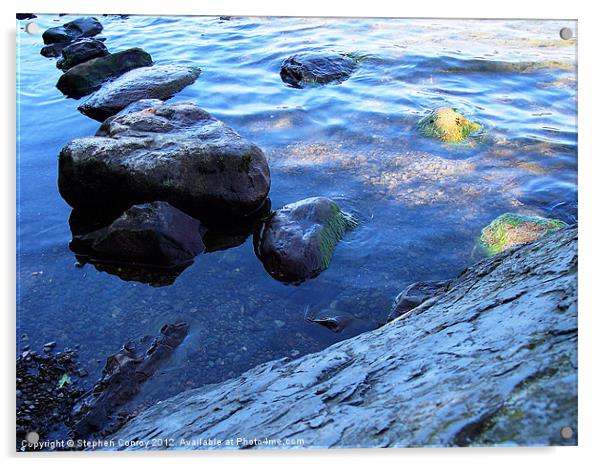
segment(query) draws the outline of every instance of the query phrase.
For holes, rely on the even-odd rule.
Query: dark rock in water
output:
[[[102,25],[96,18],[90,17],[82,17],[58,27],[50,28],[43,33],[42,37],[45,44],[62,43],[67,43],[82,37],[91,37],[100,33],[103,29]]]
[[[331,83],[340,83],[348,79],[357,67],[357,61],[349,56],[342,54],[302,53],[291,56],[282,63],[280,74],[282,80],[291,87],[302,88],[307,86]]]
[[[126,449],[148,449],[142,442],[159,438],[302,438],[304,448],[372,448],[519,445],[578,445],[578,365],[577,226],[555,231],[539,240],[476,263],[455,279],[452,287],[410,315],[298,359],[271,360],[229,380],[184,392],[146,409],[105,440],[133,441]],[[575,435],[567,439],[560,434],[563,427],[571,426]],[[179,448],[154,444],[151,449]],[[196,449],[223,448],[197,444]],[[271,448],[265,443],[254,448]],[[243,449],[249,445],[239,444],[234,447]]]
[[[280,281],[296,283],[315,277],[329,266],[335,247],[346,232],[357,225],[357,220],[352,216],[342,211],[333,200],[323,197],[315,197],[299,201],[285,206],[275,212],[265,223],[255,238],[255,248],[256,254],[270,275]]]
[[[314,312],[306,312],[305,319],[309,322],[316,323],[323,326],[336,333],[340,332],[346,328],[355,318],[354,316],[346,312],[328,308]]]
[[[45,57],[50,58],[56,58],[61,56],[62,50],[70,43],[57,43],[55,44],[50,44],[45,46],[40,50],[40,54]]]
[[[153,339],[146,337],[126,343],[120,351],[108,357],[101,380],[96,383],[89,396],[76,406],[73,411],[73,437],[77,439],[86,439],[97,433],[115,428],[114,424],[116,420],[112,417],[118,409],[131,400],[140,391],[141,387],[171,356],[187,335],[189,326],[187,323],[165,324],[161,329],[159,336]]]
[[[107,118],[116,114],[134,102],[144,99],[152,99],[167,100],[197,79],[201,72],[200,68],[194,66],[180,65],[158,65],[153,67],[141,68],[130,71],[119,78],[105,85],[78,108],[82,113],[99,121],[103,121]]]
[[[147,204],[133,205],[107,227],[84,235],[74,237],[70,246],[77,254],[90,256],[91,261],[110,262],[162,267],[175,267],[189,263],[204,249],[200,222],[165,202],[153,202]]]
[[[439,293],[444,292],[449,284],[453,281],[444,279],[443,281],[425,281],[417,282],[408,286],[396,297],[391,310],[387,318],[387,323],[405,314]]]
[[[33,19],[38,17],[35,14],[31,13],[16,13],[16,19],[19,20]]]
[[[64,199],[74,208],[101,210],[107,205],[127,207],[132,204],[162,200],[198,218],[206,217],[233,218],[253,213],[263,205],[270,187],[270,175],[266,159],[260,148],[239,136],[236,132],[194,104],[180,102],[172,104],[165,104],[111,118],[103,123],[95,136],[76,139],[63,148],[59,157],[59,190]]]
[[[105,56],[109,54],[108,50],[102,41],[90,38],[84,38],[69,44],[62,49],[62,58],[57,61],[57,67],[63,70],[67,70],[79,64],[87,61],[91,59]]]
[[[121,75],[136,68],[152,66],[152,60],[151,55],[139,48],[132,48],[123,51],[92,59],[79,64],[73,67],[63,74],[59,79],[56,86],[62,93],[70,97],[79,98],[89,94],[96,90],[107,80]]]

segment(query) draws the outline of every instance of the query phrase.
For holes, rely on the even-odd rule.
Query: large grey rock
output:
[[[284,60],[281,66],[280,76],[283,81],[291,87],[300,88],[308,86],[325,84],[330,83],[340,83],[348,79],[357,67],[357,60],[345,54],[327,53],[314,53],[302,53],[294,55]]]
[[[139,68],[131,71],[104,86],[94,94],[78,108],[82,113],[99,121],[103,121],[107,118],[116,114],[132,103],[144,99],[154,99],[167,100],[197,79],[201,72],[200,67],[184,65],[158,65],[153,67]]]
[[[262,447],[290,448],[296,445],[284,442],[303,441],[303,447],[376,447],[494,445],[576,445],[577,437],[577,226],[560,230],[530,244],[520,246],[479,262],[454,280],[445,294],[430,300],[383,327],[339,343],[320,352],[292,361],[285,359],[268,362],[225,382],[188,391],[145,410],[108,439],[145,441],[155,438],[174,438],[176,443],[168,448],[242,448],[255,439],[282,441],[283,445],[256,445]],[[182,443],[217,438],[222,444],[206,446]],[[564,440],[559,431],[568,425],[576,434]],[[141,447],[139,443],[131,448],[167,448],[157,444]]]
[[[62,58],[57,61],[57,67],[63,70],[67,70],[79,64],[95,58],[103,57],[109,54],[108,50],[102,41],[91,38],[83,38],[85,39],[80,39],[68,45],[62,49]]]
[[[103,29],[101,24],[95,17],[81,17],[83,18],[78,18],[61,26],[51,28],[45,31],[42,35],[43,40],[45,44],[62,43],[67,43],[82,37],[91,37],[100,33]]]
[[[90,256],[91,260],[162,267],[175,267],[189,263],[204,250],[202,236],[204,232],[199,221],[193,218],[166,202],[154,202],[132,206],[108,226],[86,234],[75,236],[70,246],[77,254]]]
[[[334,201],[324,197],[313,197],[289,204],[276,211],[264,224],[255,239],[255,252],[270,275],[280,281],[297,283],[316,276],[328,267],[337,244],[346,232],[357,225],[357,221],[350,215],[342,211]]]
[[[57,82],[56,86],[61,92],[67,96],[75,98],[79,98],[89,94],[100,88],[103,83],[111,78],[114,78],[136,68],[152,66],[152,60],[151,55],[139,48],[132,48],[123,51],[92,59],[79,64],[71,68],[62,75]]]
[[[163,104],[109,119],[102,124],[96,136],[77,139],[63,147],[59,157],[59,190],[64,199],[74,208],[97,210],[118,206],[162,200],[196,217],[235,217],[253,213],[265,202],[270,186],[270,175],[266,159],[261,149],[194,104],[181,102],[173,104]]]

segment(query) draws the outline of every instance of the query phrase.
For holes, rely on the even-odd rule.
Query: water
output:
[[[178,62],[199,64],[204,71],[198,81],[171,100],[193,101],[263,148],[269,159],[272,176],[271,200],[274,208],[311,196],[329,196],[360,217],[362,225],[340,242],[328,271],[296,287],[272,280],[255,256],[251,237],[239,247],[199,256],[169,287],[153,287],[101,272],[89,265],[78,269],[68,244],[72,236],[67,222],[71,210],[57,192],[57,154],[72,139],[93,134],[99,124],[77,112],[78,101],[65,98],[54,86],[60,74],[53,59],[41,57],[42,39],[26,34],[21,21],[17,32],[18,176],[18,335],[27,334],[33,350],[54,339],[60,347],[80,345],[80,359],[91,375],[90,383],[99,375],[106,358],[129,339],[156,333],[164,323],[185,320],[192,326],[189,335],[165,368],[148,382],[138,401],[150,402],[190,388],[227,379],[265,361],[286,356],[297,357],[375,327],[385,320],[395,294],[413,281],[451,278],[484,256],[476,241],[482,227],[505,211],[571,217],[577,204],[576,42],[559,40],[560,27],[577,27],[568,21],[508,21],[261,18],[167,17],[100,17],[111,52],[141,45],[159,65]],[[351,51],[363,57],[358,72],[342,84],[303,89],[287,88],[279,78],[279,64],[291,54],[303,51]],[[418,135],[416,121],[434,107],[452,106],[484,126],[484,131],[468,143],[450,146]],[[357,322],[339,334],[304,320],[305,311],[331,308],[355,315]],[[41,15],[36,21],[42,30],[72,20],[74,16]]]

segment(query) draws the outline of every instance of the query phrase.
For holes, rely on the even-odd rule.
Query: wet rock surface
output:
[[[280,73],[282,81],[291,87],[302,88],[308,86],[332,83],[340,83],[348,79],[357,67],[357,61],[349,56],[342,54],[314,53],[302,53],[291,56],[282,62]]]
[[[357,221],[349,214],[342,211],[334,201],[324,197],[314,197],[286,205],[272,214],[255,237],[255,252],[270,275],[280,281],[296,283],[315,277],[328,267],[337,244],[347,232],[357,226]]]
[[[100,33],[103,29],[102,25],[95,17],[82,17],[58,27],[50,28],[43,33],[42,37],[45,44],[64,43],[68,43],[82,37],[91,37]]]
[[[108,357],[101,380],[96,383],[90,394],[79,403],[74,409],[72,435],[76,439],[87,439],[94,435],[113,430],[127,417],[127,413],[117,413],[119,409],[132,400],[147,380],[154,375],[157,370],[163,366],[187,335],[189,327],[187,323],[165,324],[161,329],[159,336],[154,338],[148,336],[126,343],[120,351]]]
[[[61,69],[65,71],[79,64],[87,61],[91,59],[105,56],[109,54],[108,50],[102,41],[90,38],[80,39],[64,47],[61,52],[62,56],[57,62],[57,68]]]
[[[74,208],[101,210],[108,205],[116,206],[162,200],[198,218],[205,216],[234,217],[250,214],[260,208],[265,201],[270,187],[269,169],[263,151],[193,103],[176,103],[157,106],[115,117],[104,122],[95,136],[76,139],[63,148],[59,157],[59,190],[64,199]]]
[[[82,113],[99,121],[103,121],[107,118],[116,114],[131,104],[142,99],[152,99],[167,100],[197,79],[201,72],[199,67],[185,65],[155,65],[157,66],[140,68],[130,71],[119,78],[105,85],[94,94],[77,109]]]
[[[447,286],[453,281],[449,280],[442,281],[427,281],[417,282],[408,286],[396,297],[391,310],[387,318],[387,323],[400,316],[404,315],[427,300],[447,290]]]
[[[203,231],[200,222],[165,202],[154,202],[132,206],[108,226],[84,235],[75,236],[69,246],[79,255],[87,256],[89,261],[124,263],[169,268],[189,264],[204,248],[202,237]]]
[[[108,438],[126,440],[215,438],[224,440],[232,438],[302,439],[305,447],[377,447],[494,445],[575,445],[577,441],[577,226],[561,229],[537,241],[511,249],[475,264],[455,279],[446,292],[414,308],[411,313],[384,326],[296,360],[281,359],[263,364],[236,378],[217,384],[188,391],[147,409]],[[563,427],[570,426],[576,434],[566,440],[559,433]],[[232,444],[232,448],[270,447],[266,445]],[[194,446],[186,448],[225,448],[221,446]]]
[[[150,55],[140,48],[135,47],[119,52],[92,59],[79,64],[71,68],[60,77],[57,83],[57,88],[64,94],[69,97],[80,98],[89,94],[100,88],[104,82],[111,78],[114,78],[136,68],[152,66],[152,59]]]

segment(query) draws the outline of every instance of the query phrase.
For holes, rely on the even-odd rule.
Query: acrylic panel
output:
[[[577,437],[577,20],[521,20],[251,17],[19,14],[17,20],[17,407],[17,451],[287,448],[336,448],[576,445]]]

